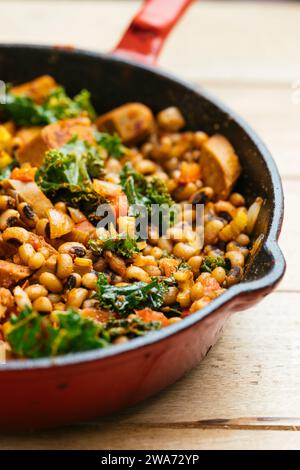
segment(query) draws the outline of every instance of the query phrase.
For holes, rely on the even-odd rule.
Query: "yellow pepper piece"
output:
[[[13,159],[12,158],[8,153],[3,150],[1,151],[0,149],[0,170],[5,168],[11,163]]]
[[[0,125],[0,147],[2,148],[6,148],[9,143],[10,142],[12,137],[10,133],[5,127],[6,126]]]

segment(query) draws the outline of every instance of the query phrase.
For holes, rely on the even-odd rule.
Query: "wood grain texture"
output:
[[[101,419],[53,431],[22,435],[0,435],[0,449],[137,449],[246,449],[300,449],[300,443],[300,320],[299,251],[300,227],[300,168],[299,164],[300,142],[300,105],[292,102],[293,84],[300,76],[299,47],[300,39],[300,5],[295,3],[249,2],[207,2],[203,0],[194,5],[170,37],[160,59],[161,66],[183,77],[192,80],[215,94],[244,117],[261,136],[273,154],[282,174],[286,201],[286,212],[281,241],[288,265],[286,275],[277,291],[251,310],[235,315],[230,319],[218,344],[198,367],[171,387],[142,404],[106,419]],[[136,1],[67,2],[7,1],[1,0],[0,42],[36,42],[46,44],[66,43],[101,51],[110,51],[140,3]]]

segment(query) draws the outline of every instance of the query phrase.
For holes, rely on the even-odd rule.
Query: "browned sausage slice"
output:
[[[29,82],[16,86],[11,89],[11,93],[15,95],[26,96],[31,98],[37,103],[42,103],[49,93],[59,86],[51,76],[47,75],[43,75]]]
[[[31,139],[28,129],[25,137],[21,135],[23,138],[23,142],[17,152],[17,159],[21,164],[28,162],[35,166],[39,166],[42,164],[44,157],[46,151],[53,148],[59,148],[70,140],[75,135],[77,135],[79,139],[88,141],[89,143],[93,143],[94,139],[94,133],[93,128],[89,119],[85,117],[80,117],[59,121],[49,125],[48,125],[41,129],[35,128],[35,130],[31,132]]]
[[[10,287],[14,285],[21,280],[26,278],[31,274],[31,270],[26,266],[19,265],[8,261],[0,260],[0,287],[4,287],[6,288]]]
[[[202,149],[200,161],[202,170],[202,179],[205,186],[209,186],[213,188],[216,195],[226,200],[233,186],[240,174],[241,170],[239,159],[229,141],[224,136],[216,134],[208,139],[204,144]]]
[[[127,103],[99,117],[96,123],[99,130],[112,134],[117,133],[120,137],[124,144],[134,144],[141,141],[148,136],[153,128],[154,119],[151,110],[146,106],[140,103]]]

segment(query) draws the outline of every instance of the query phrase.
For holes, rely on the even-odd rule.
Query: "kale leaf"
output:
[[[164,182],[160,178],[155,177],[150,180],[148,180],[141,174],[134,170],[130,163],[126,163],[120,174],[120,180],[123,190],[127,196],[130,207],[129,210],[129,215],[138,216],[140,213],[138,206],[143,206],[147,208],[149,217],[153,211],[154,205],[159,206],[165,206],[169,208],[166,214],[164,212],[163,217],[167,218],[167,222],[172,223],[175,221],[176,215],[175,205]]]
[[[121,158],[125,154],[127,149],[126,148],[122,143],[122,142],[119,136],[115,134],[111,135],[107,133],[102,133],[96,130],[95,134],[95,138],[98,145],[106,149],[109,156],[113,157],[117,159]]]
[[[121,316],[125,316],[133,312],[136,308],[141,309],[147,307],[158,309],[163,305],[165,295],[168,289],[168,285],[173,281],[169,279],[162,281],[155,277],[150,283],[138,282],[123,286],[114,286],[109,284],[106,276],[101,272],[98,277],[97,288],[97,296],[102,307],[109,310],[119,313]]]
[[[107,340],[100,336],[102,332],[101,326],[89,319],[81,317],[75,310],[68,310],[65,312],[59,312],[55,314],[55,322],[52,321],[49,316],[41,315],[27,306],[18,316],[11,316],[9,328],[6,338],[13,352],[20,356],[33,358],[49,356],[55,356],[61,354],[78,351],[83,351],[96,348],[104,347],[109,344]]]
[[[203,261],[203,262],[201,266],[201,271],[203,272],[207,272],[211,273],[216,267],[221,267],[225,269],[227,272],[230,268],[230,261],[220,256],[213,257],[211,256],[206,256]]]
[[[150,331],[160,329],[161,323],[156,321],[146,322],[139,318],[131,319],[118,319],[112,318],[105,324],[100,323],[88,318],[83,317],[77,312],[71,309],[46,316],[42,315],[27,306],[18,316],[11,316],[8,325],[5,337],[9,344],[13,353],[21,357],[36,358],[59,355],[74,352],[90,350],[109,346],[118,336],[125,335],[132,338],[146,334]]]
[[[92,251],[93,255],[100,256],[104,251],[108,250],[126,258],[132,258],[133,255],[139,253],[139,250],[136,239],[132,238],[126,234],[126,236],[119,234],[114,237],[102,238],[89,240],[89,246]]]
[[[87,215],[94,213],[99,205],[104,202],[102,197],[95,192],[92,185],[92,178],[100,175],[103,168],[103,159],[101,155],[101,149],[97,146],[92,146],[86,142],[78,139],[75,135],[69,142],[59,149],[49,150],[45,155],[43,165],[36,171],[35,180],[45,194],[54,201],[63,201],[68,203],[73,207],[77,207]]]
[[[3,115],[4,119],[12,119],[17,125],[24,126],[46,125],[61,119],[73,118],[79,116],[82,112],[86,112],[91,119],[95,119],[95,112],[90,100],[90,94],[87,90],[83,90],[72,99],[67,96],[63,87],[56,87],[46,98],[42,104],[36,104],[31,97],[15,95],[8,91],[6,95],[5,103],[0,105],[0,110]]]

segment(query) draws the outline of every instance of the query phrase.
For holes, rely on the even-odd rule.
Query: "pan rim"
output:
[[[44,45],[9,43],[0,43],[0,50],[22,49],[37,50],[76,56],[80,55],[97,59],[116,62],[135,67],[171,81],[201,96],[232,118],[256,145],[270,175],[274,192],[274,210],[268,234],[264,242],[264,248],[274,261],[272,269],[260,279],[248,281],[233,286],[203,309],[192,314],[181,321],[166,328],[139,338],[134,339],[122,345],[117,345],[110,348],[99,349],[83,352],[72,353],[52,358],[13,360],[0,365],[0,373],[55,368],[99,361],[118,356],[152,345],[184,331],[211,315],[221,308],[225,308],[232,301],[240,296],[247,295],[270,288],[280,280],[285,270],[285,260],[277,242],[283,219],[284,199],[280,175],[276,164],[269,150],[257,134],[245,120],[232,110],[220,100],[198,86],[177,77],[170,73],[147,64],[143,64],[119,55],[106,54],[77,48],[63,48]]]

